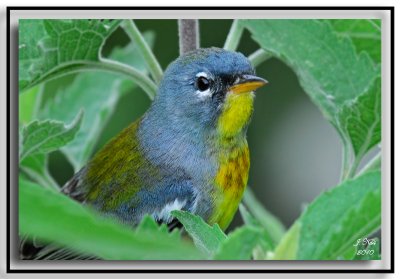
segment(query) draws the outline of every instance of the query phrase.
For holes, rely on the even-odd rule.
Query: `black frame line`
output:
[[[348,7],[340,6],[310,6],[312,7],[302,6],[283,7],[277,6],[272,7],[264,6],[236,6],[226,7],[222,6],[212,7],[207,7],[197,6],[191,7],[179,6],[175,7],[171,6],[167,7],[163,6],[153,7],[146,6],[142,7],[126,6],[116,7],[98,6],[92,7],[88,6],[76,7],[63,6],[57,7],[45,6],[41,7],[23,6],[7,6],[6,24],[7,28],[7,192],[7,241],[6,272],[11,273],[108,273],[213,273],[394,273],[394,133],[394,46],[394,6],[366,6],[362,7],[352,6]],[[71,269],[10,269],[10,179],[11,175],[10,170],[10,138],[11,132],[10,101],[11,97],[10,86],[10,12],[13,10],[119,10],[150,10],[154,11],[159,10],[167,11],[178,10],[242,10],[246,11],[253,10],[390,10],[390,24],[391,28],[390,37],[391,58],[390,67],[390,81],[391,115],[390,136],[391,156],[390,160],[391,164],[390,168],[391,172],[390,178],[391,182],[391,188],[390,205],[391,215],[390,222],[391,226],[390,235],[391,247],[390,258],[390,269],[374,269],[370,270],[362,269],[342,269],[338,270],[334,269],[312,269],[308,270],[300,269],[239,269],[241,270],[227,268],[221,269],[141,269]]]

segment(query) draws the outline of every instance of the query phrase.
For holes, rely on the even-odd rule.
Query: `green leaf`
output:
[[[381,21],[378,19],[335,19],[331,20],[327,20],[332,26],[336,32],[340,37],[350,37],[358,53],[359,53],[365,50],[374,61],[376,63],[381,64]]]
[[[360,239],[360,243],[357,246],[357,250],[354,255],[353,260],[379,260],[381,259],[380,250],[380,242],[378,238],[369,239],[363,238],[365,239]]]
[[[57,75],[61,75],[67,73],[83,64],[87,61],[99,61],[101,48],[107,38],[118,26],[121,20],[102,20],[96,19],[92,20],[82,19],[67,20],[53,19],[46,20],[34,19],[23,19],[19,21],[19,88],[20,92],[36,84],[52,78]]]
[[[20,161],[31,155],[46,153],[56,150],[68,143],[74,138],[80,127],[82,119],[83,112],[80,112],[72,122],[71,124],[67,126],[62,122],[48,120],[44,121],[34,121],[22,130],[22,147],[20,150]]]
[[[48,190],[35,184],[20,178],[19,187],[19,234],[25,234],[31,237],[36,237],[42,241],[51,242],[72,249],[77,252],[93,255],[108,260],[186,260],[201,259],[202,255],[190,244],[156,228],[152,229],[147,226],[146,231],[135,231],[131,228],[99,215],[93,211],[57,192]]]
[[[357,249],[353,246],[351,246],[346,252],[342,253],[342,255],[341,256],[336,259],[338,260],[353,260],[354,257]]]
[[[329,191],[325,192],[310,204],[302,215],[289,230],[276,248],[273,259],[276,260],[326,260],[351,259],[351,255],[354,254],[354,244],[356,244],[358,239],[366,237],[379,229],[381,218],[380,172],[377,171],[364,174],[355,179],[347,181]]]
[[[379,75],[374,82],[372,86],[367,91],[360,95],[355,99],[348,102],[343,105],[338,112],[338,121],[344,135],[351,141],[356,157],[360,157],[367,153],[369,150],[381,141],[381,79]]]
[[[356,150],[361,146],[370,146],[378,141],[378,131],[372,141],[363,134],[359,134],[359,127],[365,131],[379,130],[375,127],[365,125],[373,125],[374,121],[365,121],[364,117],[370,119],[371,113],[363,110],[370,107],[371,98],[367,100],[368,105],[358,103],[363,101],[362,95],[372,92],[375,103],[380,100],[380,88],[374,81],[380,74],[380,66],[375,64],[366,52],[357,53],[350,38],[339,36],[328,22],[319,20],[243,20],[242,24],[249,29],[253,37],[265,51],[270,52],[290,65],[297,75],[301,85],[312,100],[319,108],[327,119],[336,127],[341,134],[345,144],[347,145],[346,135],[350,134],[352,142],[358,142],[352,147]],[[352,109],[357,108],[358,117],[352,116],[353,121],[352,125],[343,125],[343,118],[348,118],[344,111],[348,114],[353,113]],[[380,106],[380,102],[375,105]],[[360,152],[360,156],[365,155]]]
[[[380,189],[375,190],[375,191],[367,193],[364,198],[360,202],[358,206],[359,207],[351,208],[342,219],[338,227],[336,232],[333,232],[330,239],[325,246],[319,247],[315,252],[316,255],[320,255],[325,259],[330,259],[334,260],[339,258],[349,247],[355,244],[358,238],[369,235],[378,230],[381,224],[381,194]]]
[[[251,226],[245,226],[237,229],[233,232],[229,234],[227,239],[223,240],[221,244],[213,257],[214,260],[250,260],[253,251],[256,246],[260,241],[262,234],[261,230],[258,229]]]
[[[45,104],[43,110],[39,112],[40,119],[53,119],[65,122],[71,121],[76,114],[83,108],[85,112],[85,118],[82,122],[82,126],[75,139],[66,146],[61,149],[77,172],[89,159],[104,127],[114,110],[118,100],[123,94],[137,89],[134,85],[131,80],[123,76],[109,73],[99,72],[85,72],[79,74],[70,86],[60,90],[56,93],[53,99],[49,99]],[[132,42],[123,48],[115,48],[109,58],[132,65],[139,70],[145,71],[145,63],[136,46]],[[154,41],[154,37],[151,32],[144,35],[150,43]]]
[[[85,164],[91,155],[103,128],[112,114],[117,103],[120,93],[120,88],[122,80],[115,75],[93,72],[89,72],[78,75],[70,86],[57,92],[53,100],[50,100],[46,103],[44,108],[39,114],[40,119],[54,119],[59,121],[68,122],[75,116],[77,111],[85,109],[85,117],[82,123],[82,127],[76,135],[75,139],[73,140],[61,150],[66,156],[72,164],[76,172]]]
[[[372,81],[379,72],[379,68],[375,67],[373,61],[366,55],[357,55],[350,39],[339,37],[328,23],[315,20],[244,20],[243,24],[249,29],[253,37],[263,49],[273,53],[291,66],[298,76],[302,86],[312,99],[329,119],[333,121],[337,108],[350,100],[354,99],[366,91]]]
[[[239,210],[243,220],[246,225],[249,226],[253,227],[259,230],[261,234],[259,240],[258,246],[254,249],[253,254],[254,259],[257,260],[267,259],[268,255],[269,252],[273,251],[276,245],[269,233],[261,224],[256,218],[252,216],[250,212],[246,209],[244,205],[240,204],[239,206]]]
[[[343,254],[355,243],[358,238],[366,237],[376,231],[380,227],[381,215],[381,198],[380,191],[381,177],[380,172],[369,172],[352,180],[347,181],[329,191],[324,193],[309,205],[298,221],[301,225],[299,244],[297,254],[297,259],[304,260],[322,260],[337,259]]]
[[[38,86],[33,87],[26,91],[25,94],[20,95],[18,100],[19,106],[19,123],[25,125],[29,123],[33,120],[35,119],[38,110],[41,102],[41,96],[43,91],[43,87],[42,85],[38,85]]]
[[[185,229],[193,239],[196,246],[202,251],[206,253],[211,256],[216,252],[222,241],[226,239],[226,236],[216,223],[212,227],[206,223],[200,216],[194,215],[186,211],[174,211],[170,214],[177,218],[183,225]]]
[[[301,227],[301,223],[297,222],[295,222],[295,224],[289,229],[280,242],[276,248],[274,253],[273,260],[293,260],[297,259],[298,250],[300,235]]]
[[[142,219],[140,223],[137,227],[135,231],[138,233],[144,233],[150,231],[154,231],[159,229],[159,226],[155,221],[150,215],[145,215]]]

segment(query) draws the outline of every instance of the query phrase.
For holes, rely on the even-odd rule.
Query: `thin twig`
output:
[[[129,20],[124,20],[121,26],[125,31],[132,41],[136,43],[148,66],[151,75],[157,84],[161,81],[163,74],[162,69],[150,47],[147,43],[139,30],[135,24],[133,20],[127,19]]]
[[[198,20],[194,19],[180,19],[179,21],[178,19],[179,33],[179,41],[180,55],[181,55],[192,50],[199,48],[199,27]]]

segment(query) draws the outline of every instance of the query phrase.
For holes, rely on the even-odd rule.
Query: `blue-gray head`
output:
[[[160,85],[159,93],[153,105],[159,109],[163,109],[164,115],[172,120],[177,119],[184,125],[191,127],[203,126],[204,127],[214,127],[221,115],[224,114],[224,110],[228,107],[226,103],[230,100],[229,96],[245,94],[251,99],[251,106],[253,97],[253,90],[265,84],[266,81],[254,75],[254,70],[248,59],[243,54],[236,52],[228,51],[218,48],[207,48],[193,51],[183,55],[170,64],[165,72],[164,77]]]

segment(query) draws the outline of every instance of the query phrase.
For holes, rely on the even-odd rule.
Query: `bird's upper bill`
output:
[[[245,93],[251,92],[267,84],[269,82],[268,81],[262,78],[252,75],[244,75],[239,78],[237,82],[229,88],[229,91],[236,94]]]

